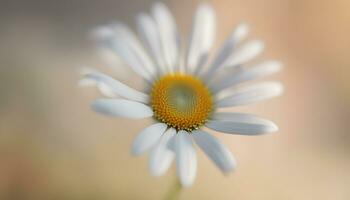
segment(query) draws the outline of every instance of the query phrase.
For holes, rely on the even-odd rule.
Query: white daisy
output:
[[[151,16],[143,13],[137,16],[137,26],[142,42],[137,37],[128,27],[119,22],[100,27],[94,32],[101,43],[114,52],[135,72],[145,80],[146,90],[140,91],[128,86],[123,83],[97,71],[90,71],[85,73],[83,83],[94,81],[103,94],[108,98],[98,99],[91,104],[94,111],[114,117],[122,117],[136,119],[152,117],[155,122],[140,132],[135,139],[131,148],[132,154],[138,155],[150,150],[149,159],[149,166],[151,174],[156,176],[164,174],[175,158],[178,177],[184,187],[192,185],[196,175],[197,161],[194,144],[195,142],[223,173],[228,173],[235,168],[236,162],[230,151],[217,139],[202,129],[203,127],[228,134],[255,135],[278,131],[277,126],[272,122],[250,114],[218,111],[222,108],[233,107],[257,102],[280,95],[283,89],[281,84],[277,82],[265,82],[250,86],[241,86],[243,82],[264,77],[280,70],[281,64],[276,61],[267,61],[247,67],[243,66],[262,52],[264,46],[261,41],[253,40],[242,43],[248,32],[247,24],[239,24],[232,32],[217,53],[212,61],[208,60],[209,51],[213,46],[216,27],[215,13],[209,5],[201,4],[196,11],[187,49],[180,45],[180,39],[174,18],[166,6],[162,3],[155,3],[152,8]]]

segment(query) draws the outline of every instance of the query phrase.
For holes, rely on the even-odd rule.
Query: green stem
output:
[[[165,197],[164,200],[178,200],[182,189],[182,187],[180,183],[177,178],[176,178],[174,183],[172,184]]]

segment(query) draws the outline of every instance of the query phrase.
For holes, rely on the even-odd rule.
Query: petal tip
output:
[[[89,38],[96,41],[103,41],[113,36],[114,34],[110,27],[106,26],[100,26],[91,30],[88,34]]]
[[[180,182],[182,186],[183,187],[187,188],[192,186],[194,181],[192,180],[181,180],[180,178]]]
[[[236,40],[240,41],[241,40],[247,35],[249,31],[249,27],[247,23],[243,22],[242,22],[238,24],[234,31],[233,37],[237,39]]]
[[[279,128],[275,123],[271,122],[270,132],[278,132],[279,130]]]
[[[131,146],[129,153],[131,154],[129,155],[135,156],[139,156],[140,155],[140,151],[139,153],[134,146],[133,144],[132,147]]]

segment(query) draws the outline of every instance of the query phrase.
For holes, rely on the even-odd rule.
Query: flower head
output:
[[[241,86],[241,83],[270,75],[280,70],[281,64],[276,61],[267,61],[247,67],[244,65],[263,51],[263,42],[255,40],[242,43],[248,32],[247,24],[239,24],[232,32],[217,53],[213,60],[209,61],[208,56],[214,42],[216,28],[214,11],[208,4],[201,4],[196,11],[187,48],[180,44],[180,39],[173,16],[163,3],[155,3],[152,9],[152,15],[140,14],[137,19],[138,29],[142,43],[128,27],[119,22],[101,27],[95,31],[95,35],[103,45],[118,54],[127,65],[136,73],[143,78],[148,87],[143,91],[136,90],[109,76],[96,71],[85,72],[84,83],[93,81],[104,95],[111,98],[98,99],[92,103],[92,108],[96,111],[110,116],[136,119],[153,117],[155,122],[140,132],[134,141],[131,150],[135,156],[150,150],[149,167],[152,175],[161,175],[166,172],[175,157],[178,176],[183,187],[192,185],[196,174],[197,164],[194,142],[198,145],[211,160],[225,173],[232,171],[236,164],[234,158],[228,149],[218,139],[201,129],[205,127],[217,131],[230,134],[255,135],[277,131],[277,126],[272,122],[250,114],[243,113],[218,111],[219,108],[233,107],[258,102],[281,94],[283,89],[280,83],[274,82],[266,82],[250,86]]]

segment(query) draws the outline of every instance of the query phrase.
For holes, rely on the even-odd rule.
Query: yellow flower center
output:
[[[169,74],[162,77],[155,81],[152,87],[150,97],[150,103],[154,112],[154,116],[156,119],[165,123],[169,126],[179,130],[184,130],[191,131],[198,128],[206,122],[213,108],[213,100],[210,92],[203,82],[192,76],[178,73],[176,74]]]

